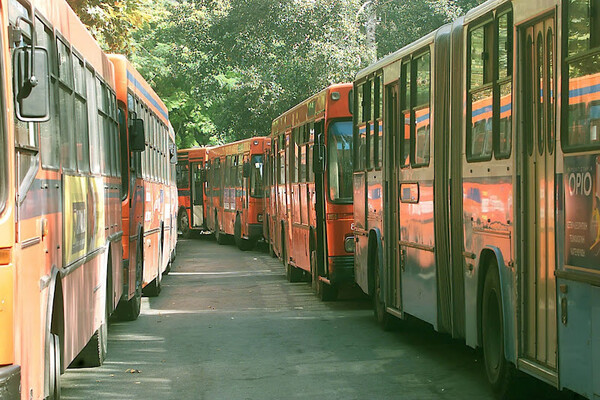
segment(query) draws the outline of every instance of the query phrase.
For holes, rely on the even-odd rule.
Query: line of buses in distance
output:
[[[2,111],[0,124],[0,399],[60,399],[60,376],[67,367],[99,366],[107,354],[107,323],[111,314],[126,320],[135,320],[140,312],[142,292],[154,297],[161,291],[161,276],[169,271],[177,239],[177,189],[175,183],[176,150],[174,132],[170,125],[166,107],[145,80],[123,56],[105,54],[64,0],[0,0],[0,102]]]
[[[220,243],[231,234],[243,250],[253,246],[261,230],[271,252],[281,258],[290,282],[309,276],[322,299],[333,299],[340,284],[355,281],[372,299],[375,318],[386,329],[397,318],[415,317],[483,352],[486,374],[497,397],[512,398],[519,387],[514,384],[518,372],[524,372],[560,389],[571,391],[590,399],[600,399],[600,0],[489,0],[456,20],[361,70],[352,84],[333,85],[274,119],[270,135],[215,148],[179,150],[180,196],[191,193],[191,202],[180,197],[179,230],[206,229],[214,232]]]

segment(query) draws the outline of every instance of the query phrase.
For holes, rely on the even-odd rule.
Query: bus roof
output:
[[[341,83],[337,84],[334,84],[327,87],[289,109],[273,120],[271,134],[282,132],[281,125],[283,124],[284,129],[289,128],[305,121],[295,121],[301,114],[297,112],[301,110],[308,112],[309,103],[315,103],[314,115],[317,115],[327,110],[327,105],[331,99],[329,94],[336,91],[340,91],[349,92],[352,88],[352,83]],[[348,116],[351,116],[350,111],[348,107]]]
[[[114,70],[112,65],[95,40],[66,1],[57,1],[49,2],[46,0],[35,0],[31,2],[35,9],[42,16],[41,21],[48,22],[56,29],[58,34],[63,37],[74,48],[75,52],[80,54],[109,85],[113,89],[115,88],[114,77]]]
[[[111,53],[108,57],[115,66],[116,81],[120,92],[118,98],[126,104],[127,104],[126,92],[122,92],[124,88],[136,95],[141,101],[159,117],[164,124],[168,124],[169,119],[168,114],[168,110],[160,98],[146,81],[125,56]]]
[[[208,149],[208,156],[210,159],[218,157],[249,152],[253,147],[259,152],[263,152],[270,142],[268,137],[252,137],[250,138],[244,139],[234,142],[212,147]]]

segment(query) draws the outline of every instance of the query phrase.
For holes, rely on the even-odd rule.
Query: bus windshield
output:
[[[329,125],[328,148],[328,172],[329,194],[330,200],[334,202],[351,202],[353,194],[352,171],[353,171],[352,154],[352,121],[337,121]]]
[[[264,197],[264,188],[263,165],[263,155],[253,155],[251,159],[251,163],[250,184],[250,195],[253,197]]]

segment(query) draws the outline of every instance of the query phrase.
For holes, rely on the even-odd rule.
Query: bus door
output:
[[[200,228],[204,226],[204,172],[202,163],[194,162],[196,163],[191,163],[191,172],[192,170],[191,179],[192,177],[191,194],[192,220],[192,227],[196,228]]]
[[[431,53],[427,51],[403,62],[401,68],[402,113],[400,119],[404,121],[401,136],[398,179],[399,191],[398,240],[402,284],[401,293],[403,311],[432,324],[437,330],[437,280],[436,276],[433,197],[433,158],[429,158],[433,139],[431,132],[432,121],[430,117],[431,91],[430,81]]]
[[[555,245],[555,146],[555,85],[554,81],[556,61],[554,38],[555,19],[553,15],[523,29],[521,39],[524,53],[522,69],[524,90],[523,114],[524,120],[524,179],[522,186],[525,198],[522,224],[525,234],[523,246],[523,299],[524,352],[525,357],[551,369],[556,369],[557,358],[555,269],[556,250]]]
[[[388,263],[389,269],[386,276],[387,280],[385,295],[385,304],[396,309],[401,309],[400,282],[400,272],[399,253],[400,249],[398,240],[399,238],[398,232],[399,222],[398,218],[399,212],[399,188],[398,179],[400,172],[399,154],[395,154],[399,151],[399,137],[400,133],[399,124],[399,84],[397,81],[385,87],[385,100],[386,110],[385,120],[387,123],[385,129],[385,147],[388,153],[385,167],[386,171],[385,181],[390,185],[386,192],[384,209],[386,214],[384,215],[385,227],[385,234],[389,239],[390,246],[386,246]]]

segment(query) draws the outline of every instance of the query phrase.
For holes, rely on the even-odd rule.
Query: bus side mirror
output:
[[[19,120],[26,122],[43,122],[48,121],[50,117],[49,106],[50,102],[49,83],[49,73],[48,54],[45,48],[37,47],[34,49],[30,46],[16,48],[13,54],[14,88],[14,99],[16,115]]]
[[[177,150],[175,145],[173,144],[172,143],[169,147],[170,153],[170,162],[172,165],[176,165],[178,161]]]
[[[145,133],[143,121],[144,120],[136,118],[131,120],[130,128],[129,133],[130,131],[130,152],[143,152],[145,149]]]
[[[323,145],[315,144],[313,147],[313,172],[316,174],[320,174],[324,173],[325,169],[326,161],[326,147]]]
[[[251,168],[250,167],[250,163],[248,162],[244,162],[243,167],[243,177],[247,177],[246,178],[250,177]]]

